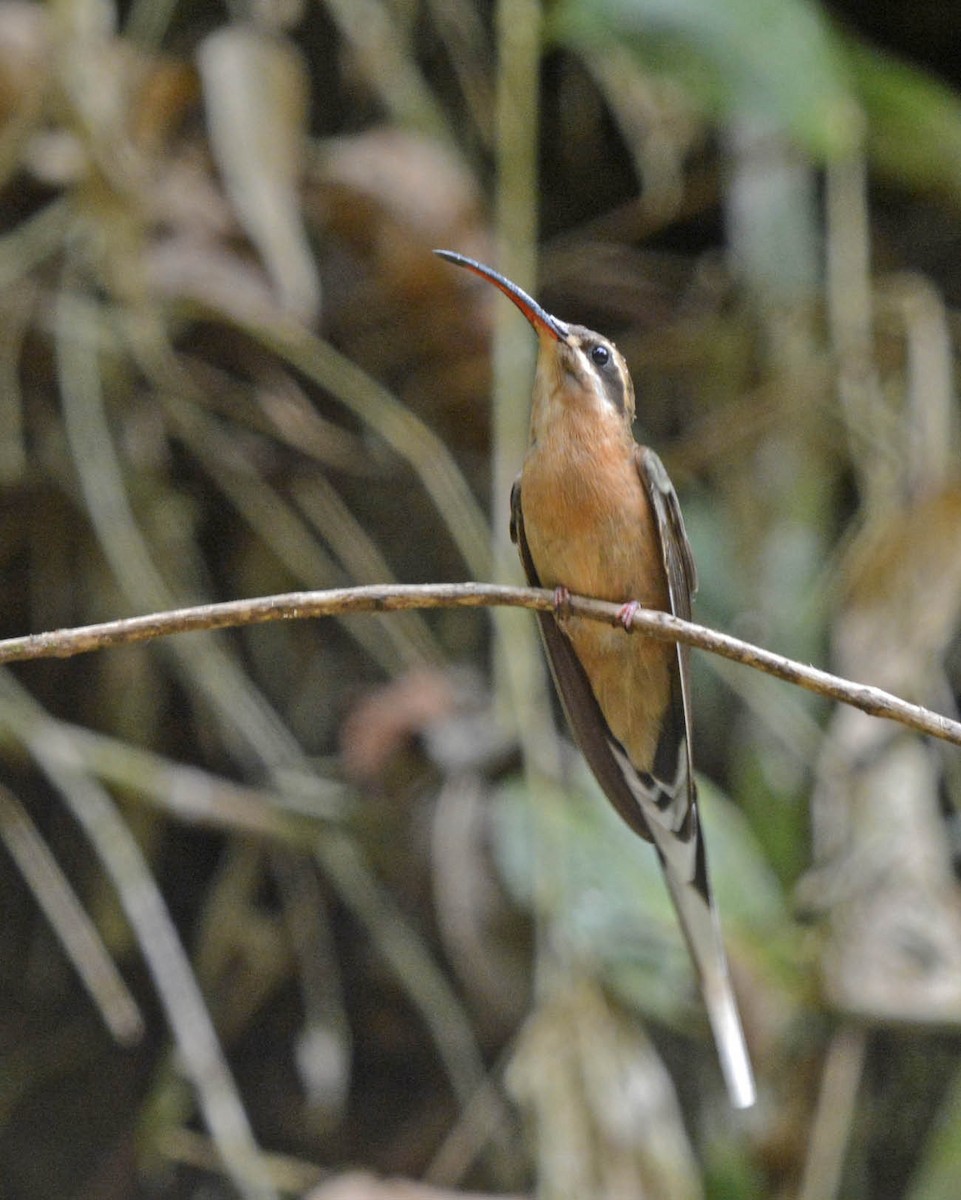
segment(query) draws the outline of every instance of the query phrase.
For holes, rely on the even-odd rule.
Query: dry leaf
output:
[[[369,694],[350,713],[341,730],[341,751],[344,770],[349,777],[358,781],[372,781],[381,777],[394,757],[431,723],[451,713],[457,701],[457,691],[451,679],[442,670],[424,669],[412,671]]]
[[[243,227],[261,255],[285,309],[308,321],[316,317],[320,302],[320,284],[301,217],[299,197],[310,85],[302,55],[289,41],[254,28],[237,25],[225,27],[206,38],[197,51],[212,149],[232,204]]]
[[[508,1084],[537,1126],[539,1193],[560,1200],[621,1200],[699,1200],[703,1195],[698,1171],[671,1080],[661,1060],[636,1023],[617,1012],[595,984],[580,979],[542,1002],[522,1031],[508,1074]]]
[[[875,1019],[932,1023],[961,1022],[961,895],[938,802],[940,759],[923,742],[892,725],[845,708],[834,715],[824,743],[812,805],[816,860],[821,864],[802,886],[802,898],[829,912],[823,965],[828,993],[840,1008]],[[957,535],[961,511],[961,491],[955,487],[925,498],[910,509],[892,516],[863,539],[851,561],[847,602],[834,631],[835,660],[843,674],[888,688],[937,707],[948,690],[938,671],[961,612],[961,543]]]

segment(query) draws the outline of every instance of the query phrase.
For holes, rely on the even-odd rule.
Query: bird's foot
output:
[[[636,600],[632,600],[622,605],[617,614],[617,621],[627,632],[631,631],[635,615],[642,607],[640,603]]]
[[[555,618],[561,623],[567,622],[571,615],[571,596],[567,587],[563,586],[559,586],[554,588],[554,598],[553,596]]]

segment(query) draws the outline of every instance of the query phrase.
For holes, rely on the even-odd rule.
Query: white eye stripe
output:
[[[634,410],[634,390],[626,363],[612,342],[583,326],[570,326],[567,345],[576,350],[579,365],[577,372],[582,386],[593,392],[599,402],[611,408],[620,415],[633,420]],[[603,362],[597,361],[594,356],[599,351],[606,353],[607,357]]]
[[[590,374],[596,382],[596,389],[603,399],[622,414],[626,411],[628,393],[630,386],[624,365],[612,356],[603,364],[594,363],[592,350],[586,355]]]

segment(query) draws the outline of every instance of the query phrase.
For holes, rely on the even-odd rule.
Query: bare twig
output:
[[[415,609],[504,606],[553,612],[555,595],[549,590],[474,583],[372,586],[286,594],[191,607],[108,622],[0,640],[0,663],[76,655],[177,634],[287,620],[369,612],[388,612]],[[861,710],[871,715],[891,720],[917,731],[961,747],[961,723],[877,688],[841,678],[725,634],[658,611],[641,609],[634,616],[632,630],[662,641],[675,641],[708,651]],[[619,623],[620,605],[579,597],[571,597],[571,615],[615,625]]]

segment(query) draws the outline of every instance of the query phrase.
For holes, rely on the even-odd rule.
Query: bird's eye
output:
[[[598,344],[593,347],[590,353],[590,357],[595,364],[602,367],[606,365],[610,360],[610,351],[604,344]]]

